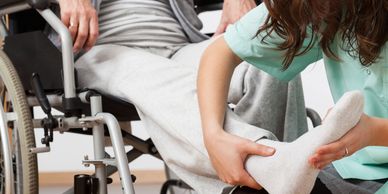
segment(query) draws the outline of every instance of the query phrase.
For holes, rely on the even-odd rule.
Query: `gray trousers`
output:
[[[187,45],[174,54],[171,59],[155,54],[155,48],[152,53],[145,49],[131,48],[115,45],[97,45],[77,61],[76,66],[78,72],[80,85],[89,88],[118,97],[135,105],[146,129],[169,168],[199,193],[208,194],[222,193],[223,188],[230,186],[219,180],[210,162],[203,140],[200,117],[197,99],[196,86],[197,71],[201,55],[211,40],[200,43]],[[228,109],[226,113],[224,128],[228,132],[254,141],[263,138],[286,140],[293,140],[307,130],[306,118],[302,88],[299,77],[288,83],[283,83],[260,71],[248,64],[244,63],[237,67],[233,76],[228,101],[235,104],[234,111]]]

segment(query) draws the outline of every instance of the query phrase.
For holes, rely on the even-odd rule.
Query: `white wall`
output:
[[[39,169],[41,172],[72,171],[79,171],[88,169],[80,165],[84,155],[88,155],[93,159],[92,146],[92,136],[87,136],[67,133],[63,134],[56,133],[54,137],[55,142],[51,145],[52,151],[49,153],[39,154]],[[333,103],[331,98],[322,61],[320,61],[308,67],[302,74],[303,83],[306,105],[307,106],[316,110],[323,116],[328,108],[332,106]],[[163,169],[163,162],[149,156],[142,156],[130,164],[130,169]],[[204,23],[204,27],[203,32],[213,32],[217,26],[220,16],[219,12],[217,13],[205,13],[200,16]],[[144,138],[148,137],[140,122],[135,122],[133,128],[134,134]],[[42,131],[36,133],[37,141],[38,145],[42,136]],[[88,168],[92,171],[92,166]]]

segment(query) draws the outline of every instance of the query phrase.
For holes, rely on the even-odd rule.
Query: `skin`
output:
[[[216,36],[220,35],[225,32],[226,29],[229,24],[233,24],[234,23],[249,11],[257,6],[254,0],[225,0],[223,6],[223,10],[220,23],[218,26],[214,36]]]
[[[86,50],[90,50],[95,43],[99,34],[98,21],[97,13],[95,9],[91,4],[90,0],[59,0],[59,5],[61,9],[61,20],[69,30],[71,35],[73,39],[73,51],[78,52],[82,49]]]
[[[380,118],[368,116],[369,115],[364,114],[361,118],[358,124],[353,128],[344,136],[337,141],[330,144],[319,147],[316,151],[314,155],[309,158],[309,163],[316,168],[321,169],[332,162],[339,159],[343,158],[345,155],[345,149],[347,148],[349,152],[348,157],[357,151],[367,146],[388,146],[388,120]]]
[[[260,188],[248,175],[243,166],[246,156],[253,154],[265,156],[269,156],[273,154],[274,150],[270,148],[226,133],[222,127],[224,119],[227,95],[231,77],[234,69],[242,60],[233,53],[226,43],[223,37],[220,37],[212,44],[207,49],[204,54],[200,65],[197,85],[204,140],[208,153],[213,165],[217,172],[220,179],[228,183],[236,185],[245,185],[254,188]],[[345,153],[345,147],[349,151],[348,156],[367,146],[388,146],[388,119],[373,117],[363,114],[358,124],[340,139],[332,143],[319,147],[313,155],[307,161],[314,167],[320,169],[334,161],[343,158]]]
[[[226,101],[230,82],[234,68],[242,61],[228,47],[222,36],[211,45],[207,49],[201,60],[201,64],[199,69],[198,82],[198,95],[204,138],[204,142],[213,166],[221,180],[232,185],[243,185],[258,189],[262,187],[244,170],[244,164],[248,155],[254,155],[269,156],[274,154],[275,150],[267,146],[261,145],[246,139],[226,133],[223,128],[223,124],[225,115],[225,107],[228,105]]]

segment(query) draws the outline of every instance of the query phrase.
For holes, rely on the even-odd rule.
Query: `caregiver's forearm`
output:
[[[227,45],[223,37],[220,37],[208,47],[202,57],[199,69],[197,83],[199,104],[202,122],[202,127],[204,131],[204,135],[222,130],[224,119],[227,96],[230,82],[234,69],[241,61],[230,49]]]
[[[372,132],[373,136],[371,144],[375,146],[388,146],[388,119],[373,117],[371,117],[371,122],[373,123],[372,128]]]

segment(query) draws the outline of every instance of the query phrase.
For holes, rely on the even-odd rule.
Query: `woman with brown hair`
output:
[[[388,177],[388,129],[388,0],[329,0],[325,1],[305,0],[264,0],[263,4],[250,12],[239,21],[228,28],[225,34],[209,46],[202,59],[198,77],[198,94],[205,144],[213,165],[220,179],[231,184],[239,184],[259,188],[261,187],[241,180],[239,175],[247,173],[270,193],[306,193],[310,192],[317,174],[317,169],[323,169],[319,177],[333,193],[388,193],[388,186],[383,185]],[[325,64],[327,75],[333,98],[337,103],[325,120],[321,128],[312,130],[290,144],[275,142],[264,137],[255,142],[275,148],[275,154],[271,157],[250,156],[242,151],[244,139],[223,132],[223,120],[225,113],[226,95],[233,70],[241,61],[245,61],[281,80],[289,81],[306,67],[323,58]],[[343,133],[334,135],[336,130]]]

